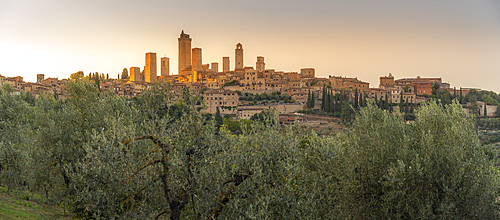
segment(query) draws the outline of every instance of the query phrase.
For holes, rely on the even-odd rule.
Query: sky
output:
[[[0,76],[23,76],[26,81],[36,81],[36,74],[43,74],[47,77],[67,78],[76,71],[107,73],[114,79],[125,68],[136,66],[144,69],[146,52],[156,52],[158,58],[165,56],[170,58],[170,72],[177,74],[178,39],[181,29],[192,37],[192,47],[202,47],[203,63],[217,62],[222,69],[222,57],[230,56],[232,70],[234,66],[234,50],[237,43],[243,44],[245,66],[255,66],[256,56],[264,56],[267,69],[300,72],[301,68],[316,68],[316,77],[341,76],[354,77],[370,83],[370,87],[379,87],[379,77],[391,73],[396,79],[410,77],[440,77],[454,87],[478,88],[500,92],[500,1],[496,0],[352,0],[346,1],[312,0],[305,1],[293,0],[214,0],[210,1],[148,0],[137,1],[125,0],[92,0],[78,1],[56,0],[1,0],[0,8]]]

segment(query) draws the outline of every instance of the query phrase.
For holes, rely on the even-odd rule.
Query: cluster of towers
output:
[[[192,39],[190,38],[189,34],[185,34],[183,30],[178,39],[178,55],[179,59],[178,62],[178,66],[179,74],[184,75],[194,74],[194,71],[198,72],[202,71],[206,71],[208,69],[212,72],[219,72],[218,63],[213,61],[210,68],[202,64],[202,49],[197,47],[193,48],[191,46]],[[235,71],[242,70],[244,69],[243,52],[243,48],[241,43],[237,43],[235,51]],[[230,72],[230,61],[229,57],[222,57],[222,72]],[[258,65],[260,65],[263,71],[265,65],[263,61],[264,57],[258,57]]]
[[[219,73],[219,65],[216,61],[209,64],[202,64],[202,49],[197,47],[192,48],[192,40],[189,35],[181,31],[180,37],[178,39],[178,70],[179,75],[188,76],[195,81],[200,77],[199,73]],[[169,71],[169,57],[161,57],[160,62],[161,75],[157,78],[157,62],[156,53],[152,52],[147,52],[146,57],[144,70],[142,73],[139,67],[130,67],[130,81],[138,81],[151,82],[160,78],[165,78],[170,76]],[[244,60],[243,56],[244,54],[242,44],[238,43],[235,50],[235,66],[234,71],[244,71]],[[230,61],[229,57],[222,57],[222,72],[226,73],[230,71]],[[256,69],[260,72],[265,70],[264,57],[257,57]]]
[[[152,52],[147,52],[145,58],[145,62],[144,71],[143,73],[141,72],[139,67],[130,67],[129,74],[130,72],[129,80],[135,82],[152,82],[158,79],[157,76],[157,58],[156,53]],[[167,57],[161,57],[160,62],[161,77],[168,77],[169,75],[169,58]]]

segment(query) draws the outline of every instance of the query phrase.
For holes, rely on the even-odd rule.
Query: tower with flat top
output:
[[[178,72],[181,73],[181,71],[186,69],[191,66],[191,43],[192,39],[190,38],[188,34],[185,34],[182,29],[182,31],[179,38],[178,39],[178,53],[179,51],[178,60]]]
[[[146,65],[144,70],[145,74],[145,82],[152,82],[156,80],[157,78],[157,62],[156,53],[152,52],[148,52],[147,54],[146,52]]]

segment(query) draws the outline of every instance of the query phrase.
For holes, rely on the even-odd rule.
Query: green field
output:
[[[8,220],[13,219],[70,219],[68,216],[64,215],[62,208],[41,204],[39,203],[41,199],[40,196],[27,192],[14,191],[8,192],[5,187],[0,187],[0,219],[4,219]]]

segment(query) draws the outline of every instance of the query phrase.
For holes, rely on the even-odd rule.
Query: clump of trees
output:
[[[401,115],[393,115],[369,103],[358,111],[356,119],[344,133],[332,136],[319,136],[298,126],[278,126],[268,120],[273,111],[266,111],[238,130],[238,134],[229,131],[229,117],[223,118],[222,126],[215,128],[215,120],[205,115],[196,104],[200,99],[186,91],[182,95],[172,93],[169,84],[157,83],[130,102],[109,92],[105,97],[91,81],[81,80],[65,85],[71,96],[65,101],[55,99],[50,95],[42,96],[31,106],[20,96],[11,95],[9,87],[4,85],[0,90],[0,183],[12,189],[31,190],[44,196],[47,202],[60,205],[80,219],[147,219],[163,217],[174,219],[328,219],[332,217],[343,219],[497,219],[500,211],[497,200],[499,189],[499,173],[491,167],[474,131],[474,120],[466,117],[459,104],[441,105],[433,102],[421,105],[414,123],[407,124]]]

